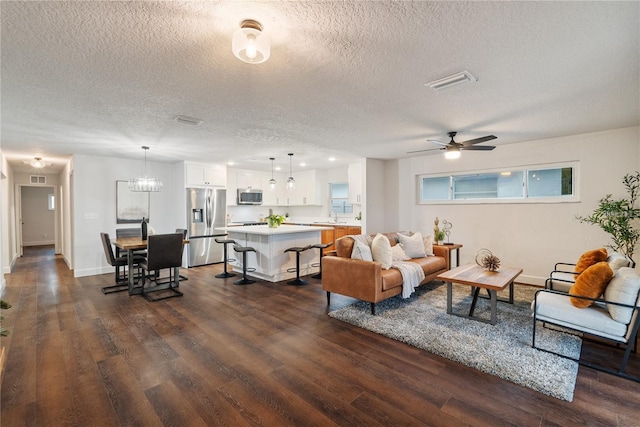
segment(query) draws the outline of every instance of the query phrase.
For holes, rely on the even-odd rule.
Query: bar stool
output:
[[[216,243],[223,244],[224,264],[224,272],[219,274],[215,275],[216,278],[224,278],[233,277],[237,274],[228,272],[227,265],[228,261],[235,261],[235,259],[228,259],[228,244],[236,244],[235,240],[231,239],[219,238],[214,238]]]
[[[319,272],[311,277],[317,279],[321,279],[322,277],[322,264],[323,250],[332,245],[334,243],[326,243],[324,244],[321,243],[317,244],[311,245],[311,248],[315,248],[320,249],[320,254],[319,252],[320,257],[320,261],[317,263],[312,264],[312,267],[319,267]]]
[[[287,269],[287,272],[296,272],[296,279],[286,282],[290,285],[306,285],[308,282],[300,278],[300,256],[301,252],[305,251],[311,248],[311,245],[303,247],[290,247],[283,252],[296,252],[296,267]]]
[[[255,281],[248,278],[246,274],[248,271],[251,272],[257,270],[254,268],[247,268],[247,252],[257,252],[253,247],[246,247],[234,245],[234,251],[239,252],[243,254],[243,276],[241,280],[234,281],[234,284],[239,285],[243,285],[255,283]]]

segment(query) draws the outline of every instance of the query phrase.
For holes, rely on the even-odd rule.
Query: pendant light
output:
[[[163,188],[163,184],[161,180],[153,178],[148,178],[146,174],[146,154],[148,149],[149,151],[149,146],[142,146],[142,149],[145,150],[144,171],[144,177],[140,178],[134,178],[129,180],[128,183],[129,190],[135,192],[160,192]]]
[[[272,168],[272,176],[270,180],[269,181],[269,185],[271,191],[275,190],[276,186],[276,181],[274,178],[274,163],[275,158],[271,157],[270,160],[271,160]]]
[[[292,159],[293,153],[288,153],[288,154],[290,161],[290,172],[289,176],[287,180],[287,186],[289,189],[293,189],[295,185],[295,181],[292,175]]]

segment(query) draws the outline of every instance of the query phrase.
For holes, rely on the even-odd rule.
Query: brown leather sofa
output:
[[[401,272],[393,267],[387,270],[381,268],[381,264],[377,262],[351,259],[351,254],[355,241],[350,237],[343,237],[335,241],[335,255],[328,255],[322,258],[322,287],[327,293],[327,303],[330,304],[330,292],[337,293],[371,303],[371,312],[375,315],[375,303],[402,293],[403,278]],[[436,276],[450,269],[449,249],[441,246],[433,246],[434,256],[428,256],[424,258],[411,259],[408,261],[417,263],[422,267],[425,274],[425,278],[420,285],[433,281]],[[383,233],[388,237],[392,246],[398,244],[397,233]]]

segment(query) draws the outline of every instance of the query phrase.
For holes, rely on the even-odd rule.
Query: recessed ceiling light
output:
[[[331,162],[336,161],[336,158],[332,156],[331,158],[330,156],[328,160]]]
[[[305,167],[306,165],[306,163],[302,162],[299,164],[301,167]]]
[[[467,71],[462,71],[462,72],[451,75],[431,82],[424,85],[437,91],[444,90],[457,85],[464,84],[477,81],[478,80]]]
[[[232,161],[228,161],[230,162],[227,162],[227,165],[232,166],[236,164]]]

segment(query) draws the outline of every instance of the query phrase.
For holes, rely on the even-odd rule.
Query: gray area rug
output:
[[[495,326],[446,314],[446,286],[440,282],[432,282],[418,288],[411,298],[394,297],[377,304],[375,316],[371,315],[369,303],[359,301],[349,306],[330,312],[329,316],[430,352],[479,370],[562,400],[572,402],[578,368],[578,363],[552,354],[533,349],[531,345],[533,325],[530,306],[537,288],[523,285],[515,285],[514,304],[498,302],[498,322]],[[565,333],[544,328],[538,323],[537,346],[579,359],[582,339]],[[453,312],[463,314],[468,312],[471,302],[470,287],[454,284],[453,299]],[[476,316],[490,320],[490,307],[488,299],[479,299],[475,311]],[[499,297],[508,295],[506,290],[499,293]],[[486,295],[486,290],[480,293]]]

